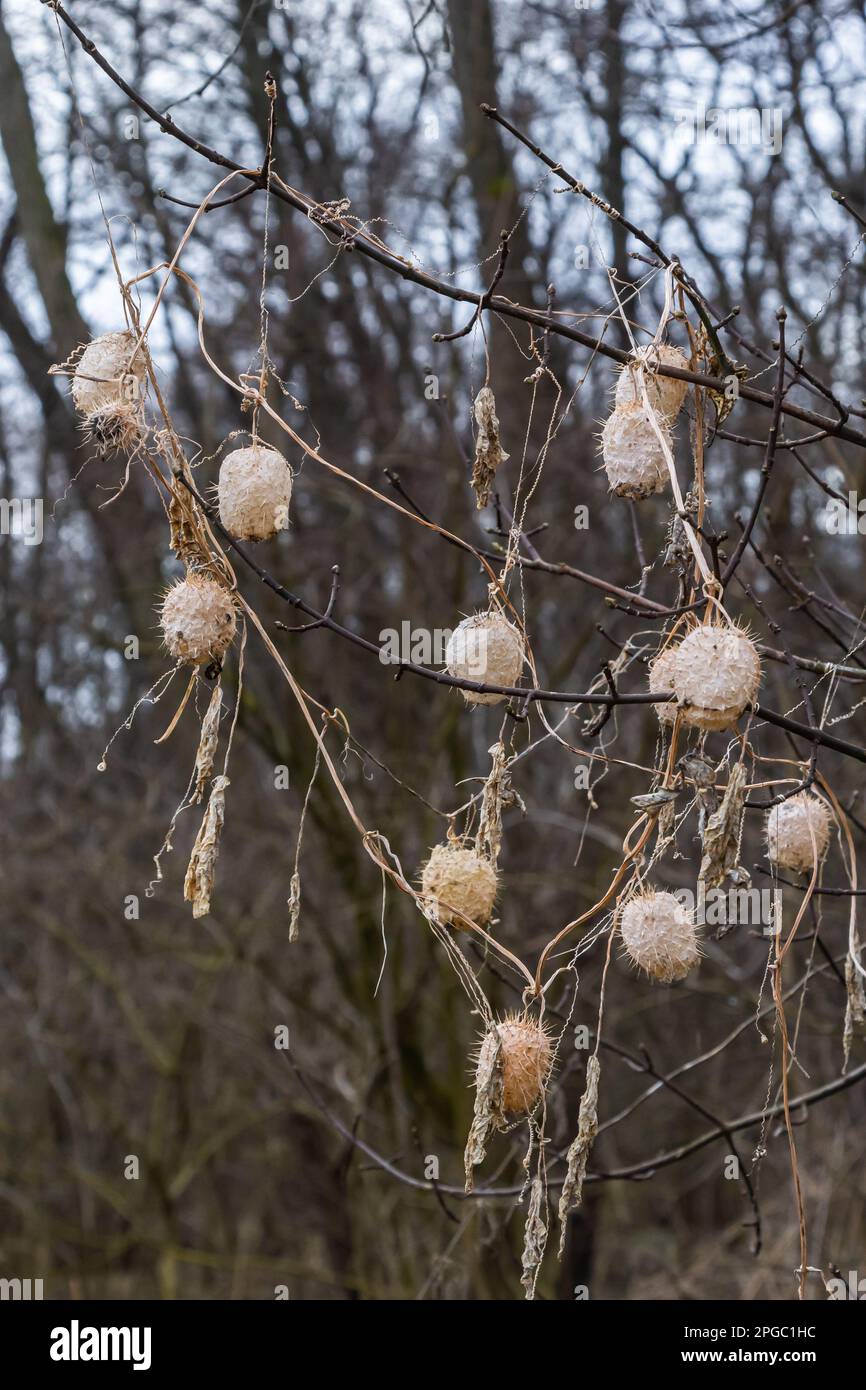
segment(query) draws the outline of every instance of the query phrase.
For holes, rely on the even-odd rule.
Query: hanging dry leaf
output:
[[[532,1183],[529,1205],[525,1227],[521,1282],[526,1291],[526,1300],[534,1299],[537,1274],[543,1259],[547,1238],[547,1227],[544,1214],[544,1188],[540,1177],[536,1176]]]
[[[746,772],[743,763],[737,763],[732,770],[721,804],[708,819],[702,837],[703,854],[698,878],[709,887],[714,887],[722,883],[727,876],[733,874],[738,868],[743,824]]]
[[[194,919],[209,913],[214,880],[215,865],[219,850],[219,841],[224,822],[225,806],[225,792],[230,780],[224,776],[219,776],[214,779],[208,805],[192,851],[184,883],[184,899],[192,903]]]
[[[501,1039],[480,1053],[476,1077],[476,1093],[473,1118],[467,1140],[464,1157],[465,1192],[472,1192],[474,1185],[473,1169],[484,1161],[487,1145],[493,1133],[505,1124],[503,1108],[503,1090],[502,1045]]]
[[[510,771],[507,754],[503,742],[499,741],[488,750],[492,759],[491,770],[484,786],[478,833],[476,839],[476,850],[485,855],[493,866],[497,865],[501,844],[503,810],[516,804],[525,815],[526,811],[524,803],[511,784]]]
[[[173,492],[169,501],[168,513],[170,530],[170,547],[179,558],[186,563],[196,558],[199,553],[199,546],[191,523],[187,504]]]
[[[196,757],[195,775],[196,779],[191,804],[198,804],[203,798],[205,789],[212,776],[214,761],[219,735],[219,725],[222,702],[221,686],[218,682],[213,691],[209,705],[202,722],[200,739]]]
[[[483,386],[475,398],[474,411],[477,428],[475,455],[471,484],[476,496],[476,505],[479,510],[487,505],[495,476],[498,469],[510,456],[502,450],[494,394],[489,387]]]
[[[864,980],[851,953],[846,958],[845,975],[847,994],[847,999],[843,1035],[843,1075],[847,1070],[850,1058],[850,1051],[853,1040],[855,1025],[862,1025],[866,1019],[866,990],[864,990]]]
[[[558,1216],[561,1226],[558,1256],[562,1257],[567,1229],[566,1220],[570,1210],[578,1208],[582,1201],[582,1191],[589,1155],[598,1127],[597,1108],[600,1065],[597,1055],[593,1054],[588,1058],[585,1089],[580,1103],[577,1135],[570,1145],[567,1156],[567,1172],[559,1201]]]
[[[300,875],[297,871],[292,874],[290,886],[290,895],[288,900],[289,914],[289,943],[295,943],[299,937],[299,921],[301,884]]]

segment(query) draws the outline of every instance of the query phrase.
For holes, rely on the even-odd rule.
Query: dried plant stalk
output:
[[[225,808],[225,792],[230,780],[222,774],[214,779],[208,805],[194,845],[184,883],[184,899],[192,903],[194,919],[200,918],[209,912],[214,880],[215,866],[219,850],[219,841],[224,822]]]
[[[567,1156],[567,1172],[559,1201],[558,1216],[561,1226],[558,1256],[562,1257],[567,1229],[566,1220],[570,1211],[579,1207],[582,1202],[582,1192],[589,1155],[598,1127],[597,1107],[600,1064],[597,1056],[593,1054],[588,1058],[585,1089],[580,1103],[577,1135],[570,1145]]]
[[[479,510],[488,504],[491,490],[498,469],[510,456],[502,449],[494,394],[490,387],[484,385],[475,398],[474,411],[478,432],[476,438],[475,456],[471,484],[476,496],[476,505]]]

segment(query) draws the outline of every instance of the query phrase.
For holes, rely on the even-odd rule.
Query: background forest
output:
[[[84,443],[64,379],[47,371],[92,335],[123,326],[105,219],[126,278],[169,258],[220,171],[147,119],[40,0],[1,0],[0,26],[0,496],[44,499],[43,543],[0,537],[0,836],[3,900],[0,958],[0,1273],[44,1278],[49,1297],[271,1298],[281,1285],[296,1299],[507,1299],[520,1297],[524,1131],[497,1136],[478,1181],[505,1196],[461,1198],[477,1017],[412,899],[384,887],[327,776],[313,780],[301,850],[300,940],[290,945],[287,895],[316,747],[279,673],[250,635],[213,908],[194,922],[180,890],[198,816],[181,816],[153,896],[154,861],[195,759],[197,722],[187,716],[161,745],[175,697],[139,707],[102,762],[105,745],[169,664],[157,630],[157,597],[177,572],[159,499],[141,467],[109,507],[124,466]],[[66,10],[136,91],[196,138],[254,169],[261,165],[269,115],[265,73],[277,80],[274,164],[287,184],[353,218],[409,263],[475,293],[491,284],[504,228],[510,253],[496,292],[621,348],[627,345],[605,267],[614,266],[631,323],[654,333],[664,290],[645,247],[480,110],[487,102],[684,265],[721,320],[724,349],[757,389],[773,391],[778,305],[787,308],[787,346],[820,385],[799,377],[789,399],[836,421],[836,400],[863,410],[864,226],[848,209],[866,207],[866,5],[849,0],[653,3],[649,0],[322,0],[68,2]],[[208,340],[228,373],[250,372],[260,349],[263,257],[273,404],[300,436],[353,476],[495,555],[503,552],[516,495],[528,533],[516,582],[543,687],[586,692],[629,638],[654,650],[660,624],[622,610],[558,563],[670,604],[677,598],[667,552],[670,496],[633,504],[609,495],[597,443],[615,373],[606,357],[497,313],[454,342],[472,311],[365,257],[283,202],[260,193],[202,214],[182,262],[205,296]],[[784,1124],[760,1114],[780,1085],[765,934],[743,925],[719,938],[707,931],[701,968],[675,989],[651,984],[614,953],[606,990],[598,1134],[561,1263],[550,1248],[537,1288],[541,1299],[794,1299],[799,1231]],[[619,706],[596,733],[587,706],[567,718],[568,748],[496,708],[467,709],[458,692],[394,672],[330,632],[280,633],[300,618],[244,572],[238,578],[300,686],[351,724],[327,735],[348,795],[412,874],[490,769],[489,751],[504,726],[517,799],[504,814],[497,938],[526,958],[605,892],[656,756],[660,728],[652,705]],[[265,420],[260,430],[296,468],[290,530],[256,554],[282,584],[322,608],[339,564],[338,620],[375,643],[387,628],[448,629],[485,603],[487,580],[476,559],[318,467]],[[828,504],[864,487],[864,448],[832,432],[807,449],[781,448],[730,602],[766,646],[863,669],[863,536],[829,529]],[[852,1039],[846,1086],[794,1112],[812,1265],[824,1275],[866,1268],[863,1030]],[[841,1080],[850,898],[816,893],[784,970],[796,1043],[793,1099]],[[201,455],[200,488],[216,480],[218,449],[249,421],[197,349],[195,293],[175,279],[149,341],[176,427]],[[770,412],[742,398],[704,455],[710,520],[729,555],[758,487]],[[550,996],[569,1024],[548,1104],[552,1171],[574,1135],[588,1054],[570,1036],[595,1027],[605,946],[599,942]],[[477,510],[470,485],[474,396],[487,379],[487,354],[505,450],[496,503]],[[816,708],[838,738],[866,745],[860,687],[806,672]],[[862,762],[822,746],[817,765],[849,812],[858,854],[866,836]],[[767,112],[780,144],[690,138],[709,108]],[[765,662],[763,703],[804,723],[804,698],[785,659]],[[470,942],[464,947],[497,1010],[519,1006],[519,985]],[[668,887],[693,885],[701,847],[689,822],[664,868]],[[762,888],[762,816],[748,815],[742,860]],[[761,752],[807,760],[808,742],[764,727]],[[823,883],[846,887],[842,853],[834,838]],[[691,467],[688,424],[677,431],[680,477]],[[750,1175],[753,1198],[725,1170],[733,1153]],[[789,442],[813,431],[785,417]],[[803,894],[784,888],[789,921]],[[644,689],[640,662],[625,683]],[[806,1296],[827,1296],[817,1273]]]

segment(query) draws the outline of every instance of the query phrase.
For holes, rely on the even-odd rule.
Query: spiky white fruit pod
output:
[[[679,646],[673,672],[673,685],[686,723],[708,731],[721,731],[730,728],[756,699],[761,678],[761,662],[754,644],[743,629],[728,624],[722,625],[704,624],[693,629]]]
[[[88,416],[104,407],[121,404],[136,405],[141,401],[146,372],[144,353],[140,350],[133,359],[132,354],[137,338],[129,331],[106,333],[91,341],[78,360],[71,383],[71,392],[76,409]]]
[[[652,891],[635,895],[625,905],[620,914],[620,933],[628,956],[635,965],[660,982],[669,983],[683,979],[699,961],[700,954],[695,925],[690,915],[674,895],[663,891]]]
[[[220,466],[218,489],[220,519],[224,527],[239,540],[260,541],[269,539],[287,526],[289,505],[292,489],[292,476],[287,460],[277,450],[261,444],[255,444],[228,453]]]
[[[121,400],[117,400],[101,406],[89,413],[84,419],[81,426],[87,442],[93,445],[99,457],[106,457],[118,452],[132,454],[143,438],[143,417],[139,404]]]
[[[451,676],[483,683],[515,687],[520,677],[524,661],[524,649],[521,637],[516,628],[498,611],[490,611],[472,616],[461,621],[451,635],[446,648],[446,669]],[[491,705],[499,703],[508,697],[494,693],[479,693],[464,689],[462,693],[467,703]]]
[[[208,663],[222,657],[233,639],[236,629],[235,605],[230,592],[216,580],[197,573],[191,573],[171,586],[164,595],[160,610],[160,619],[165,646],[174,659],[193,665]]]
[[[653,660],[649,668],[648,685],[650,692],[655,694],[674,691],[674,674],[678,653],[678,646],[668,646]],[[674,723],[677,712],[676,702],[672,700],[668,702],[655,704],[655,708],[660,724],[667,727]]]
[[[465,923],[461,921],[459,913],[483,927],[489,921],[495,900],[498,883],[496,870],[489,860],[470,848],[447,842],[435,846],[422,870],[421,893],[430,900],[442,922],[465,930]]]
[[[830,810],[824,800],[807,791],[803,791],[772,808],[768,814],[766,826],[768,859],[777,867],[802,872],[811,872],[816,858],[820,864],[827,852],[832,818]]]
[[[503,1085],[502,1108],[508,1112],[524,1114],[532,1109],[541,1096],[551,1070],[552,1050],[550,1037],[544,1028],[535,1021],[515,1015],[511,1015],[491,1025],[482,1040],[477,1059],[476,1078],[487,1076],[497,1044],[501,1042],[500,1061]]]
[[[663,343],[655,347],[640,347],[632,360],[636,364],[645,364],[644,377],[649,401],[653,408],[671,424],[679,414],[688,389],[688,382],[661,375],[652,369],[656,362],[687,371],[690,363],[681,350],[672,344]],[[620,370],[617,380],[614,397],[616,406],[644,403],[637,372],[627,363]]]
[[[664,451],[649,415],[641,404],[634,403],[617,406],[605,422],[602,433],[602,454],[605,471],[612,491],[619,496],[635,499],[641,499],[663,491],[669,476]],[[669,430],[664,418],[660,414],[656,419],[661,433],[670,445]]]

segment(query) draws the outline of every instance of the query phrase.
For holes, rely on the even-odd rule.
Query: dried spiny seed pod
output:
[[[674,691],[674,672],[678,651],[677,646],[668,646],[653,660],[649,668],[648,685],[650,692],[656,694]],[[664,703],[656,703],[655,708],[660,724],[667,726],[673,725],[677,711],[676,704],[674,700]]]
[[[192,573],[166,590],[160,609],[160,619],[165,647],[175,659],[190,664],[197,665],[219,660],[230,645],[236,630],[235,606],[231,593],[219,582],[202,574]]]
[[[515,1014],[493,1023],[481,1042],[477,1060],[476,1074],[487,1075],[497,1043],[501,1043],[500,1060],[503,1086],[502,1107],[505,1112],[524,1114],[530,1111],[542,1095],[551,1069],[552,1057],[551,1039],[544,1027],[535,1021]]]
[[[218,488],[220,518],[223,526],[240,540],[261,541],[269,539],[287,526],[289,505],[292,489],[292,476],[287,460],[275,449],[258,443],[230,452],[221,463]]]
[[[620,933],[628,956],[635,965],[660,982],[669,983],[683,979],[698,962],[700,956],[695,925],[690,915],[674,895],[664,891],[651,891],[633,896],[621,910],[619,921]]]
[[[633,499],[641,499],[663,491],[669,476],[664,452],[650,416],[640,403],[617,406],[606,421],[602,433],[602,451],[604,467],[612,491],[620,496]],[[658,415],[655,420],[663,436],[670,443],[669,430],[664,418]]]
[[[779,868],[803,872],[811,872],[815,861],[821,862],[828,848],[832,815],[824,800],[807,791],[803,791],[772,808],[767,817],[766,827],[768,859]]]
[[[497,892],[497,875],[494,866],[474,849],[448,842],[435,846],[422,870],[421,889],[424,896],[430,899],[441,921],[465,929],[458,913],[483,926],[489,921]]]
[[[71,383],[71,390],[75,407],[87,416],[104,407],[124,403],[134,407],[141,401],[146,372],[145,358],[142,349],[132,356],[137,339],[133,333],[126,331],[108,333],[94,339],[85,349],[78,361]]]
[[[659,374],[654,368],[659,363],[687,371],[690,363],[681,350],[672,344],[663,343],[655,347],[641,347],[631,362],[644,365],[644,377],[649,401],[652,407],[671,424],[680,412],[688,387],[685,381]],[[633,366],[627,364],[619,371],[615,391],[615,406],[620,406],[643,402],[638,376]]]
[[[449,674],[458,678],[505,686],[516,686],[521,674],[524,660],[523,642],[517,629],[498,611],[489,611],[464,619],[452,633],[446,648],[446,668]],[[495,693],[479,693],[463,689],[462,694],[468,703],[493,705],[508,697]]]
[[[704,624],[693,629],[679,646],[673,672],[673,685],[686,723],[708,731],[728,730],[756,699],[761,678],[761,664],[756,648],[746,632],[736,626]]]
[[[88,414],[82,423],[85,439],[94,446],[98,455],[108,456],[118,452],[130,454],[142,440],[142,413],[138,406],[127,401],[119,400],[99,407]]]

